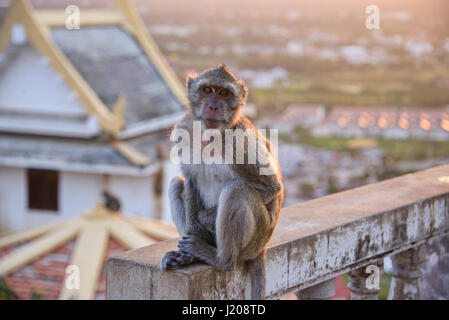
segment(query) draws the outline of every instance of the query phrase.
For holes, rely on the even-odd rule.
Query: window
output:
[[[28,183],[28,208],[31,209],[43,210],[52,211],[58,211],[58,184],[59,176],[57,171],[50,170],[46,170],[28,169],[27,173]]]

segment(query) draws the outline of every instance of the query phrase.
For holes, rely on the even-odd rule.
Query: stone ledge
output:
[[[334,276],[365,265],[384,256],[405,250],[432,237],[449,232],[449,183],[440,177],[449,176],[449,165],[446,165],[403,176],[324,197],[282,209],[278,225],[267,251],[266,271],[267,275],[267,298],[277,298],[290,292],[296,291],[326,280]],[[177,238],[123,253],[108,260],[107,269],[107,299],[244,299],[249,297],[249,278],[241,266],[231,272],[221,272],[207,265],[196,264],[173,271],[160,272],[159,264],[166,251],[176,250]]]

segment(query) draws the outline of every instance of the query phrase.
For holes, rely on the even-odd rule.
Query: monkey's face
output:
[[[213,128],[217,129],[221,127],[228,122],[231,115],[230,112],[233,112],[231,101],[232,101],[233,93],[229,89],[218,86],[210,85],[207,84],[199,88],[199,95],[201,103],[200,117],[207,128]]]
[[[239,80],[233,75],[223,66],[219,66],[218,68],[205,71],[195,78],[189,78],[188,83],[188,93],[191,110],[192,115],[194,119],[202,121],[204,127],[222,130],[231,127],[238,116],[241,108],[245,102],[247,89],[243,81]]]

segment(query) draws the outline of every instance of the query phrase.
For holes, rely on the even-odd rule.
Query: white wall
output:
[[[59,212],[28,209],[26,169],[20,168],[0,167],[0,234],[6,233],[63,219],[68,217],[75,216],[94,206],[97,202],[101,183],[101,177],[93,175],[75,173],[60,172],[59,179]]]
[[[99,175],[82,173],[60,172],[59,181],[59,204],[60,214],[64,217],[76,216],[92,208],[101,200],[100,196],[103,185],[103,177]]]
[[[145,217],[155,217],[156,215],[154,211],[154,199],[152,181],[152,176],[148,177],[139,177],[117,176],[111,176],[109,179],[109,189],[113,194],[118,196],[121,202],[122,207],[121,210],[125,215],[137,215]]]
[[[25,210],[26,203],[25,182],[25,170],[18,168],[4,168],[0,167],[0,234],[5,233],[8,229],[13,228],[17,229],[24,224],[24,217],[23,213]]]
[[[86,115],[85,108],[81,105],[76,96],[69,88],[58,73],[52,68],[47,59],[43,57],[31,46],[25,46],[20,49],[16,58],[10,63],[5,71],[0,78],[0,110],[13,110],[17,112],[23,112],[27,113],[32,112],[42,114],[57,114],[69,116],[79,116]]]
[[[87,118],[87,113],[74,92],[68,87],[59,73],[54,70],[47,59],[39,54],[31,45],[17,47],[16,57],[10,61],[5,71],[0,74],[0,111],[6,112],[0,120],[0,128],[4,131],[9,132],[32,133],[81,137],[86,136],[92,136],[99,133],[99,126],[93,117]],[[62,116],[57,122],[47,116],[58,115]],[[28,114],[43,115],[29,118]],[[6,114],[13,111],[13,114]]]
[[[145,217],[155,217],[154,197],[153,193],[152,176],[142,177],[120,176],[107,176],[95,174],[64,172],[59,172],[59,213],[36,210],[29,210],[27,206],[27,192],[26,169],[18,168],[0,167],[0,235],[22,229],[79,215],[95,206],[101,199],[101,193],[106,188],[120,199],[123,213],[129,215],[137,215]]]
[[[60,175],[60,194],[61,214],[66,217],[71,216],[75,216],[93,207],[102,199],[101,195],[102,191],[106,189],[119,198],[121,205],[121,211],[126,215],[137,215],[145,217],[154,217],[154,199],[152,183],[153,176],[140,177],[117,175],[105,175],[62,172]]]

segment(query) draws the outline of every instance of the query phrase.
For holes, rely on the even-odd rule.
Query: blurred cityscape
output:
[[[278,151],[286,192],[285,206],[449,162],[449,2],[445,0],[394,0],[378,3],[372,0],[280,0],[276,1],[134,0],[137,9],[168,65],[182,83],[188,74],[224,63],[249,84],[249,100],[244,112],[260,128],[278,129],[280,138]],[[109,200],[119,198],[122,212],[170,222],[166,183],[178,171],[164,163],[169,145],[166,131],[183,112],[178,85],[166,69],[158,69],[159,51],[141,37],[137,46],[128,32],[114,26],[90,28],[72,34],[64,28],[52,26],[51,37],[88,85],[100,98],[98,102],[78,98],[87,92],[86,86],[78,88],[76,81],[69,82],[69,90],[48,70],[55,57],[42,60],[30,47],[22,30],[12,28],[12,45],[0,53],[0,184],[0,234],[76,216],[87,210],[89,218],[105,216],[103,207],[94,207],[104,189],[112,191]],[[49,270],[49,264],[55,264],[55,279],[49,281],[53,287],[37,286],[50,298],[57,299],[71,253],[78,245],[72,240],[54,252],[52,257],[26,266],[8,279],[23,298],[31,294],[33,284],[21,285],[26,277],[39,279],[39,270]],[[154,229],[169,228],[149,221],[149,227],[140,221],[132,225],[151,236],[114,234],[115,239],[94,255],[104,260],[107,255],[174,236],[173,227],[162,236]],[[102,0],[31,0],[34,9],[63,9],[71,4],[83,9],[114,6],[116,1]],[[380,7],[380,30],[367,30],[365,7],[374,3]],[[86,297],[104,298],[105,275],[102,268],[100,280],[90,279],[96,285]],[[15,0],[0,0],[0,25],[5,18],[9,7]],[[25,83],[36,91],[25,99],[18,88]],[[37,67],[30,73],[45,76],[48,81],[24,75],[30,66]],[[0,242],[0,259],[14,251],[11,246],[3,249]],[[56,71],[66,80],[72,72],[62,68]],[[10,263],[0,261],[0,270],[13,270]],[[10,101],[23,103],[23,109],[11,109]],[[42,186],[52,186],[54,193],[48,197]],[[17,235],[19,247],[30,243]],[[58,100],[48,95],[45,91],[59,92]],[[123,112],[122,93],[126,94],[126,112]],[[66,289],[61,295],[65,298],[74,298]],[[105,133],[115,135],[116,140],[103,138]],[[67,106],[68,110],[58,110],[62,100]],[[90,102],[98,114],[93,119]],[[46,211],[61,213],[57,219]],[[8,42],[2,36],[0,48]],[[121,76],[110,77],[110,71]],[[21,183],[27,179],[28,189]]]
[[[178,0],[162,1],[139,1],[138,5],[152,34],[166,57],[181,79],[189,72],[197,71],[225,62],[249,83],[250,89],[247,115],[255,121],[258,128],[275,128],[280,130],[282,139],[278,149],[287,191],[286,205],[448,162],[449,158],[449,40],[449,2],[434,0],[427,2],[398,0],[379,3],[356,0],[334,1],[228,1],[224,2],[196,1],[183,1],[180,7]],[[368,30],[365,26],[365,7],[374,3],[380,7],[380,30]]]

